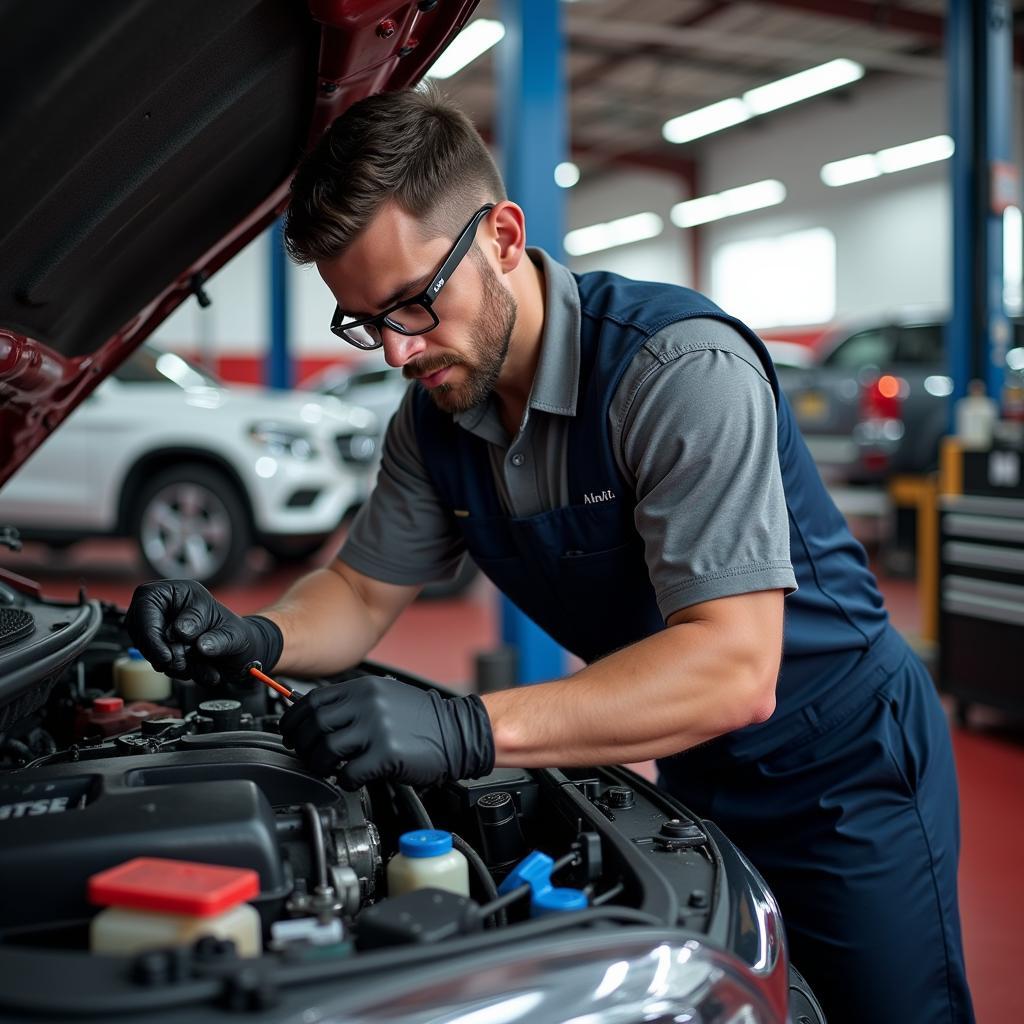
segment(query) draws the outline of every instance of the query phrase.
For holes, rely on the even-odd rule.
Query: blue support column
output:
[[[987,177],[986,235],[987,249],[987,348],[984,373],[988,394],[998,401],[1002,395],[1007,353],[1010,346],[1011,330],[1004,303],[1003,214],[1007,205],[1017,202],[1016,171],[1013,164],[1012,140],[1013,84],[1012,26],[1013,16],[1009,0],[987,0],[984,33],[986,100],[986,136],[985,140]]]
[[[288,259],[284,245],[282,219],[277,219],[269,232],[269,305],[270,341],[264,368],[264,380],[270,388],[289,389],[293,382],[293,369],[289,341]]]
[[[566,102],[563,63],[563,40],[560,22],[560,0],[501,0],[501,17],[507,32],[497,49],[498,139],[504,176],[510,198],[526,211],[528,241],[545,249],[556,259],[561,259],[564,224],[562,191],[554,182],[554,168],[566,158]],[[502,598],[502,639],[519,650],[519,683],[530,683],[563,676],[567,665],[564,650],[506,598]]]
[[[951,0],[947,21],[947,56],[949,67],[949,105],[951,129],[956,147],[951,166],[953,202],[953,312],[947,331],[947,363],[954,382],[953,400],[964,396],[970,379],[984,379],[988,393],[998,400],[1002,390],[1006,353],[1012,335],[1003,300],[1003,209],[1016,200],[1016,172],[1012,164],[1012,13],[1007,0]]]
[[[954,381],[953,400],[963,397],[975,372],[972,363],[972,337],[976,331],[975,314],[975,259],[977,250],[976,213],[978,189],[975,164],[974,55],[973,0],[950,0],[947,18],[947,58],[949,73],[949,106],[950,130],[955,142],[955,150],[951,161],[952,223],[952,312],[946,331],[947,370]],[[952,401],[950,407],[950,425],[952,429]]]

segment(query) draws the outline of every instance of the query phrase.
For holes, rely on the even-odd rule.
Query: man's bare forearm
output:
[[[335,563],[331,567],[317,570],[301,578],[276,602],[260,613],[278,624],[284,638],[283,652],[275,670],[299,676],[311,676],[332,674],[359,662],[373,648],[401,610],[415,594],[415,588],[401,588],[375,584]]]
[[[634,762],[670,755],[770,716],[774,706],[774,687],[781,651],[781,594],[775,596],[747,595],[748,614],[720,621],[702,620],[679,623],[604,658],[568,679],[484,695],[494,734],[497,765],[510,767],[577,766]]]

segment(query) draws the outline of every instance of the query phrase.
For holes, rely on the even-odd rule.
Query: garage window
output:
[[[835,315],[836,289],[836,250],[834,233],[824,227],[819,227],[777,236],[726,243],[717,248],[712,256],[711,279],[711,297],[728,312],[755,328],[825,323]]]

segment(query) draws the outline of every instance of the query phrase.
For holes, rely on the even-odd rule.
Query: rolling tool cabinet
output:
[[[1018,449],[996,448],[987,451],[963,452],[958,474],[961,493],[944,493],[939,499],[939,599],[940,625],[939,688],[957,698],[957,716],[963,723],[971,703],[983,703],[1014,712],[1024,712],[1024,452]]]

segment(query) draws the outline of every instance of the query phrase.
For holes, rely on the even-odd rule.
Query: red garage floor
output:
[[[961,789],[963,848],[960,879],[961,904],[969,973],[980,1024],[1019,1019],[1019,962],[1024,946],[1021,937],[1024,903],[1024,723],[1011,724],[980,707],[973,712],[971,730],[952,729]],[[494,592],[485,581],[480,581],[463,600],[418,602],[406,611],[371,657],[461,689],[472,679],[474,653],[492,648],[497,636]],[[2,553],[0,563],[39,581],[50,596],[72,596],[83,582],[91,595],[126,605],[141,575],[129,547],[121,542],[89,542],[56,556],[30,544],[18,555]],[[296,574],[269,566],[256,558],[243,581],[218,590],[219,597],[240,612],[254,611],[272,601]],[[919,629],[919,612],[915,588],[912,582],[881,580],[895,625],[911,636]]]

